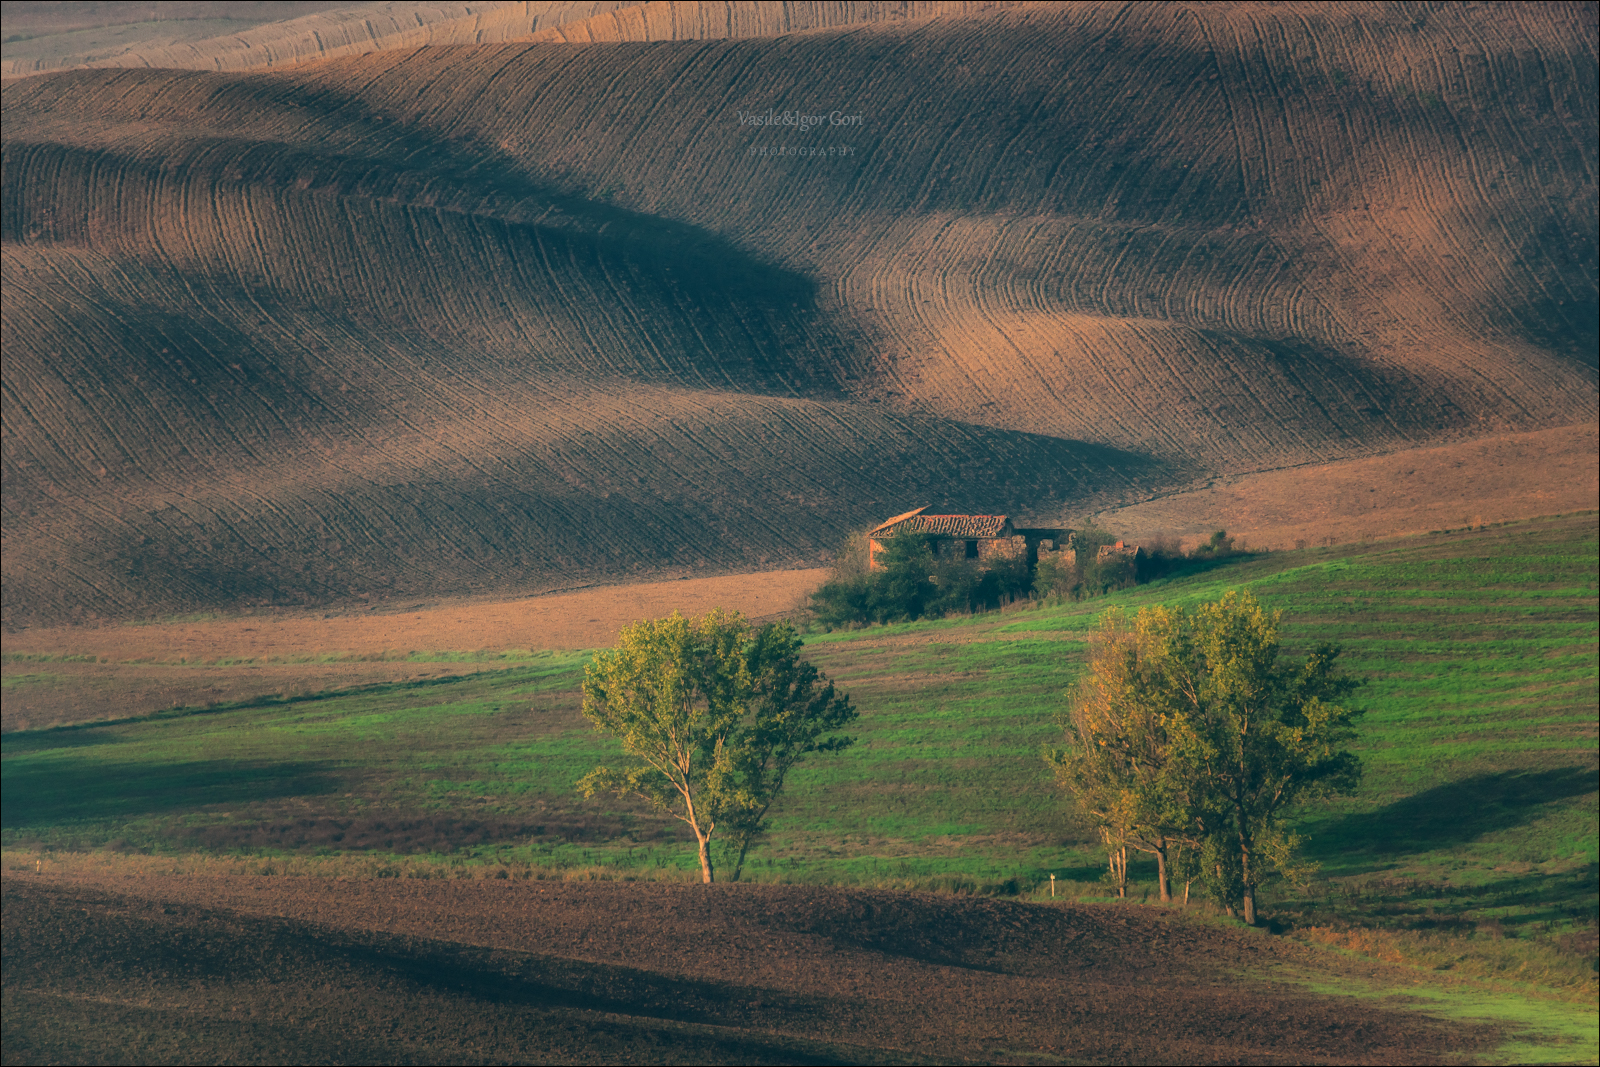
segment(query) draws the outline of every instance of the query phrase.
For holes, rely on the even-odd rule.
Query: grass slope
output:
[[[400,49],[258,74],[139,69],[77,71],[22,79],[4,88],[5,614],[7,624],[545,586],[579,575],[815,559],[847,525],[923,503],[1053,517],[1100,502],[1137,499],[1196,477],[1367,455],[1447,438],[1592,420],[1597,317],[1594,7],[1586,5],[1492,8],[1366,6],[1165,8],[1089,4],[966,11],[746,39],[515,43]],[[861,116],[861,124],[783,135],[737,118],[779,104]],[[692,36],[717,5],[644,7],[641,35],[668,13]]]
[[[1341,642],[1350,672],[1366,680],[1361,750],[1368,772],[1359,795],[1303,811],[1299,821],[1324,872],[1312,899],[1277,891],[1276,908],[1312,924],[1384,918],[1396,929],[1491,922],[1532,932],[1564,930],[1591,917],[1596,886],[1596,539],[1592,514],[1358,546],[1270,554],[1082,604],[811,637],[810,656],[853,695],[862,712],[853,749],[799,770],[750,872],[758,879],[902,884],[1003,885],[1039,893],[1049,872],[1080,883],[1099,877],[1099,851],[1052,790],[1037,747],[1059,735],[1052,718],[1080,664],[1085,634],[1105,607],[1195,602],[1241,586],[1286,612],[1289,645]],[[640,874],[688,870],[694,859],[674,825],[623,805],[579,802],[571,783],[615,749],[576,714],[582,654],[542,654],[479,673],[168,713],[113,724],[4,735],[4,837],[9,846],[77,848],[101,845],[335,857],[345,853],[540,865],[611,865]],[[27,684],[55,685],[42,662]]]

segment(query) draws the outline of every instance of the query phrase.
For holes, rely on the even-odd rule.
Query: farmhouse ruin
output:
[[[1006,515],[928,514],[925,506],[889,519],[867,532],[870,570],[882,569],[879,556],[886,542],[898,534],[915,534],[927,537],[936,558],[973,560],[983,562],[1024,558],[1030,566],[1036,563],[1039,552],[1055,550],[1061,531],[1056,529],[1016,528]]]

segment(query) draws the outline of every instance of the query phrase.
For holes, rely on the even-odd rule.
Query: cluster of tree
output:
[[[812,595],[812,609],[818,622],[829,628],[877,624],[994,610],[1023,597],[1041,600],[1082,599],[1162,578],[1190,563],[1224,558],[1242,552],[1226,531],[1218,530],[1208,540],[1186,554],[1176,538],[1158,537],[1145,542],[1137,555],[1114,553],[1101,558],[1099,549],[1117,543],[1117,536],[1105,530],[1093,527],[1070,532],[1071,562],[1064,553],[1043,553],[1035,565],[1022,558],[964,559],[937,554],[935,537],[905,532],[883,542],[877,570],[870,566],[866,532],[851,533],[839,550],[829,579]]]
[[[1091,642],[1089,669],[1064,714],[1065,746],[1044,751],[1059,783],[1095,821],[1110,854],[1110,876],[1120,895],[1125,893],[1129,850],[1155,857],[1161,900],[1170,901],[1172,879],[1201,884],[1220,905],[1254,925],[1257,888],[1274,873],[1301,881],[1310,870],[1295,857],[1299,838],[1287,829],[1286,814],[1298,802],[1354,789],[1361,774],[1360,760],[1347,750],[1357,713],[1338,703],[1357,685],[1336,672],[1337,648],[1319,647],[1299,663],[1280,663],[1279,613],[1268,613],[1247,593],[1234,592],[1192,611],[1166,607],[1143,608],[1132,622],[1119,610],[1107,612]]]
[[[877,570],[869,568],[866,534],[858,533],[850,536],[836,559],[832,575],[812,597],[812,607],[818,621],[829,627],[893,622],[989,610],[1029,595],[1034,581],[1026,558],[981,560],[956,559],[934,553],[935,539],[925,534],[902,533],[884,541]]]
[[[809,754],[841,751],[854,740],[834,733],[858,717],[849,700],[800,656],[801,640],[792,626],[782,623],[752,628],[741,615],[718,610],[691,619],[678,614],[624,628],[615,647],[598,653],[585,672],[582,713],[599,729],[617,736],[632,762],[624,767],[596,767],[577,784],[587,798],[603,792],[638,797],[687,824],[696,837],[704,882],[714,882],[713,836],[722,833],[737,881],[751,843],[764,832],[768,815],[791,770]]]
[[[1073,549],[1071,561],[1062,553],[1047,553],[1040,556],[1034,575],[1031,595],[1040,600],[1082,599],[1149,582],[1180,570],[1185,563],[1220,559],[1240,554],[1244,551],[1225,530],[1217,530],[1207,540],[1185,554],[1177,538],[1158,536],[1143,542],[1137,555],[1116,553],[1101,558],[1099,550],[1118,541],[1118,537],[1105,529],[1088,527],[1068,534],[1068,546]]]
[[[1130,851],[1148,853],[1156,862],[1160,899],[1171,901],[1173,881],[1183,881],[1185,903],[1196,883],[1229,912],[1255,924],[1257,889],[1271,876],[1302,881],[1312,869],[1297,858],[1298,837],[1288,829],[1287,815],[1298,803],[1355,789],[1362,769],[1348,748],[1359,713],[1340,703],[1358,684],[1338,674],[1338,648],[1321,645],[1297,663],[1280,656],[1280,613],[1269,613],[1247,593],[1232,592],[1192,610],[1160,606],[1143,609],[1131,620],[1120,609],[1106,612],[1090,642],[1089,668],[1061,715],[1066,743],[1043,752],[1059,783],[1095,823],[1108,850],[1110,876],[1118,895],[1125,895]],[[638,797],[686,823],[696,837],[704,882],[715,880],[714,834],[738,879],[750,846],[761,834],[791,770],[810,754],[843,751],[854,739],[836,733],[858,717],[848,698],[800,656],[802,640],[788,623],[751,627],[741,616],[718,610],[697,618],[671,617],[628,626],[614,648],[599,653],[585,672],[583,713],[597,728],[617,736],[632,763],[619,767],[598,766],[578,783],[585,797],[605,792]]]

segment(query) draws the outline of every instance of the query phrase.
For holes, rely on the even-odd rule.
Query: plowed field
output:
[[[1384,456],[1220,479],[1204,488],[1168,495],[1094,516],[1093,521],[1137,539],[1161,531],[1194,542],[1222,527],[1250,546],[1278,550],[1481,526],[1535,516],[1592,512],[1600,503],[1600,436],[1591,424],[1523,434],[1491,436],[1448,446],[1411,449]]]
[[[622,11],[602,5],[506,5],[483,19],[555,19],[559,30],[529,41],[416,27],[381,50],[249,74],[133,67],[40,74],[4,88],[4,618],[6,627],[247,607],[362,604],[401,597],[530,593],[586,581],[816,564],[845,531],[919,505],[1010,514],[1043,525],[1228,477],[1593,422],[1599,314],[1594,6],[976,6],[784,5],[747,24],[718,4],[651,4]],[[819,125],[753,125],[796,108]]]
[[[79,67],[142,67],[208,70],[253,70],[423,46],[488,44],[514,40],[591,42],[711,39],[770,36],[814,29],[976,11],[1014,5],[1015,0],[764,0],[759,4],[741,0],[543,0],[435,3],[398,2],[314,3],[286,2],[161,2],[152,3],[7,4],[8,37],[0,75],[9,78]]]
[[[1490,1027],[1445,1022],[1348,997],[1321,996],[1267,983],[1296,969],[1327,975],[1327,958],[1265,937],[1192,924],[1143,909],[1045,905],[814,887],[384,881],[356,882],[275,878],[117,878],[107,885],[9,873],[4,881],[6,1061],[143,1059],[177,1063],[317,1061],[348,1062],[1065,1063],[1436,1063],[1494,1045]]]

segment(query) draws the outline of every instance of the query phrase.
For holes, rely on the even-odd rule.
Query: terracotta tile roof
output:
[[[870,536],[880,538],[903,532],[928,534],[956,538],[996,538],[1004,535],[1008,525],[1008,517],[1003,515],[928,515],[921,513],[926,509],[918,509],[888,520],[870,532]]]
[[[902,521],[925,512],[927,505],[890,518],[869,532],[869,535],[875,535],[882,531],[886,531]]]

